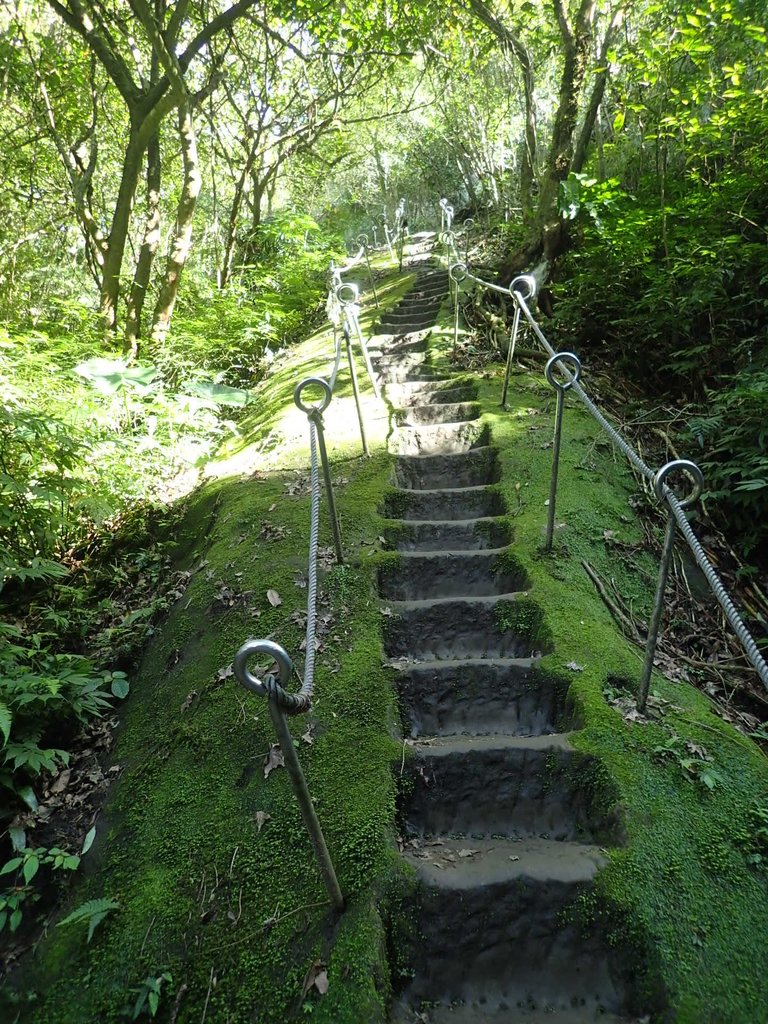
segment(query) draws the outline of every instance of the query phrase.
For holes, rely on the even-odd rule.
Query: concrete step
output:
[[[534,736],[451,736],[411,741],[404,773],[410,784],[402,809],[406,835],[460,835],[465,837],[522,839],[541,838],[556,841],[594,843],[610,841],[616,834],[615,823],[610,814],[600,806],[592,780],[595,764],[594,759],[572,749],[566,733]]]
[[[505,512],[504,502],[500,494],[491,487],[481,486],[411,490],[405,489],[392,490],[385,499],[384,513],[388,518],[408,520],[467,520],[499,516]]]
[[[434,736],[495,735],[536,736],[550,734],[571,726],[572,721],[565,708],[565,685],[563,681],[539,670],[535,658],[513,659],[445,660],[404,665],[398,672],[397,680],[406,732],[413,738]]]
[[[512,539],[512,529],[505,520],[494,518],[473,518],[462,520],[404,520],[386,525],[383,532],[388,547],[399,551],[431,551],[449,548],[453,550],[484,550],[509,544]]]
[[[481,486],[494,483],[499,479],[498,449],[487,445],[473,447],[467,452],[444,454],[399,456],[395,462],[394,479],[397,486],[409,489],[433,489]]]
[[[511,593],[499,596],[434,599],[419,601],[386,602],[392,616],[385,616],[385,651],[388,657],[395,660],[407,658],[417,662],[445,659],[513,658],[528,657],[540,653],[537,642],[513,630],[505,628],[498,614],[500,603],[507,602],[513,603],[520,595]]]
[[[499,595],[524,590],[530,582],[523,569],[505,564],[506,548],[484,552],[449,551],[401,553],[398,565],[385,567],[379,570],[379,593],[385,600],[406,601],[417,599]]]
[[[395,427],[389,439],[389,449],[400,455],[409,455],[448,454],[469,452],[472,448],[487,445],[490,432],[488,426],[478,420],[473,421],[447,422],[435,424]]]

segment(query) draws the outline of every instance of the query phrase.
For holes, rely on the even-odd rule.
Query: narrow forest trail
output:
[[[535,668],[540,653],[522,631],[502,622],[499,612],[524,594],[528,580],[507,556],[511,535],[495,484],[498,479],[497,453],[481,423],[476,384],[435,372],[430,362],[429,334],[448,286],[445,271],[425,266],[409,294],[381,322],[390,337],[382,343],[377,365],[395,414],[390,446],[397,454],[394,490],[387,509],[400,558],[396,568],[381,575],[380,592],[393,613],[384,648],[396,670],[406,733],[410,733],[413,755],[405,765],[401,820],[403,855],[419,879],[410,982],[393,1013],[398,1024],[541,1021],[565,1024],[618,1021],[625,998],[600,937],[583,935],[569,910],[606,861],[598,843],[610,839],[610,826],[596,819],[580,783],[584,758],[570,747],[558,693]],[[427,239],[411,248],[424,259],[430,247]]]

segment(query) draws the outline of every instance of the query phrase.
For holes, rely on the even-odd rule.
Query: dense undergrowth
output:
[[[757,153],[753,166],[739,173],[707,176],[693,171],[670,187],[662,219],[651,179],[630,191],[616,179],[600,182],[571,180],[571,213],[576,217],[578,241],[559,269],[555,318],[558,334],[578,351],[601,357],[616,378],[628,380],[640,392],[671,407],[665,425],[680,448],[696,458],[705,474],[708,496],[726,530],[747,556],[764,563],[768,550],[764,508],[768,485],[768,353],[764,340],[768,319],[768,250],[762,218],[768,194],[759,179]],[[664,413],[657,408],[643,418],[664,423]]]
[[[251,392],[277,354],[299,338],[310,322],[321,314],[328,260],[341,248],[337,238],[320,232],[309,218],[284,213],[264,223],[254,249],[255,260],[226,291],[212,291],[193,281],[178,312],[175,332],[160,346],[147,346],[135,362],[106,342],[92,312],[72,299],[38,317],[0,327],[0,383],[5,399],[0,411],[0,793],[0,822],[18,822],[0,841],[8,881],[20,881],[11,903],[0,905],[0,928],[16,932],[41,891],[41,876],[11,854],[30,855],[33,839],[22,827],[25,815],[46,819],[50,780],[68,766],[79,729],[104,715],[130,691],[128,677],[148,637],[187,580],[172,569],[167,538],[174,517],[166,503],[192,489],[203,467],[226,437],[238,437]]]

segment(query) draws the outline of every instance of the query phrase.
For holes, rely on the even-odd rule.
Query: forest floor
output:
[[[184,582],[174,606],[146,652],[124,708],[114,748],[100,766],[111,782],[94,843],[70,891],[63,915],[96,898],[116,904],[89,939],[85,925],[50,926],[4,988],[0,1007],[34,1024],[92,1024],[151,1017],[174,1024],[280,1024],[293,1018],[352,1024],[387,1021],[392,1003],[412,981],[425,922],[419,918],[417,875],[401,853],[410,841],[405,829],[424,763],[410,735],[408,697],[394,686],[392,644],[407,616],[382,586],[402,569],[404,492],[394,484],[396,421],[392,408],[365,387],[363,405],[372,457],[362,458],[350,383],[343,367],[326,423],[347,562],[336,565],[326,516],[322,526],[317,694],[310,716],[292,722],[295,740],[347,902],[339,919],[330,910],[263,702],[238,687],[230,671],[233,654],[251,636],[274,638],[300,661],[304,635],[309,511],[307,425],[292,401],[293,386],[306,375],[325,374],[333,348],[329,330],[320,330],[279,359],[240,432],[208,467],[206,482],[184,504],[172,527],[170,555]],[[539,371],[515,368],[509,413],[499,409],[502,366],[452,377],[447,307],[429,334],[429,364],[458,388],[471,388],[476,428],[496,454],[492,498],[503,572],[525,578],[526,602],[498,601],[497,627],[527,634],[578,763],[578,789],[605,829],[596,831],[602,866],[571,907],[579,928],[599,935],[633,976],[633,1011],[680,1024],[751,1024],[768,1016],[768,979],[753,949],[768,914],[768,886],[765,875],[768,763],[758,747],[715,714],[710,700],[685,682],[654,675],[649,716],[637,717],[631,697],[643,652],[621,634],[583,565],[613,583],[630,606],[646,617],[653,594],[655,563],[643,549],[636,483],[585,413],[567,409],[555,549],[541,554],[550,469],[553,398]],[[378,279],[381,304],[391,308],[415,285],[415,268],[388,272]],[[375,309],[365,293],[363,329],[373,330]],[[551,760],[541,771],[559,775]]]

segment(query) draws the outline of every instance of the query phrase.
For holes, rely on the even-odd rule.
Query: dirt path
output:
[[[381,575],[380,594],[392,611],[385,651],[397,670],[406,731],[410,733],[413,755],[405,765],[402,807],[404,855],[418,876],[416,939],[411,954],[412,979],[400,996],[392,1017],[396,1024],[543,1021],[560,1024],[619,1021],[626,998],[598,935],[586,936],[567,911],[605,862],[600,845],[611,839],[609,824],[596,820],[588,797],[578,785],[585,758],[571,748],[565,732],[561,690],[535,668],[540,651],[521,631],[499,624],[499,610],[527,590],[525,575],[507,555],[511,536],[500,494],[492,487],[498,478],[496,452],[480,422],[475,386],[432,371],[428,335],[447,290],[447,273],[425,264],[412,291],[381,322],[388,335],[377,361],[396,424],[391,440],[397,454],[395,491],[388,508],[401,557],[398,567]]]

